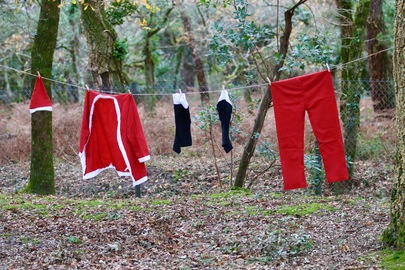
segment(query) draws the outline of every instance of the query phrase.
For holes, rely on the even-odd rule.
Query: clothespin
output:
[[[85,84],[86,90],[90,90],[87,84]]]
[[[182,92],[180,88],[179,89],[179,93],[182,94]]]
[[[37,74],[40,79],[41,77],[39,70],[38,72],[37,70]]]
[[[330,68],[328,64],[329,63],[326,63],[327,69],[330,73]]]
[[[132,94],[129,88],[127,89],[129,90],[127,90],[129,94]]]
[[[266,76],[267,82],[268,80],[269,85],[271,85],[271,81],[268,76],[267,78]]]

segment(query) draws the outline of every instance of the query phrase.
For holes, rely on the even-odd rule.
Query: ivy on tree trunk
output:
[[[52,127],[52,112],[42,111],[37,111],[31,115],[31,136],[32,140],[31,147],[31,155],[30,178],[27,186],[25,190],[30,193],[33,193],[46,195],[55,193],[53,158]],[[34,38],[34,42],[31,55],[31,72],[35,75],[38,71],[43,77],[50,78],[52,75],[52,68],[53,56],[57,39],[59,20],[59,8],[60,0],[53,1],[43,0],[41,4],[40,16],[38,21],[37,32]],[[51,84],[49,80],[44,80],[44,84],[48,94],[51,98]]]
[[[89,49],[89,67],[93,77],[93,83],[105,91],[112,91],[112,86],[120,86],[121,90],[123,90],[123,83],[125,83],[125,79],[122,72],[122,62],[114,56],[114,52],[117,40],[117,34],[112,26],[106,18],[103,0],[87,0],[80,4],[81,10],[81,17],[83,24],[84,32],[86,36]]]
[[[394,77],[396,88],[396,106],[397,136],[396,171],[396,176],[394,179],[391,198],[391,218],[390,223],[383,234],[383,242],[387,245],[400,250],[405,248],[405,55],[403,51],[405,44],[405,0],[397,0],[396,5],[396,12],[395,33],[394,35],[395,39],[393,65]]]
[[[360,79],[364,79],[366,75],[366,70],[364,61],[357,61],[362,55],[365,37],[364,30],[368,13],[369,4],[369,0],[361,0],[353,15],[353,0],[335,0],[338,8],[340,21],[341,57],[340,61],[343,66],[342,70],[341,79],[342,84],[341,86],[342,94],[340,98],[340,113],[343,124],[344,131],[343,133],[346,155],[349,161],[349,178],[352,178],[354,166],[353,166],[357,151],[358,134],[360,123],[360,101],[363,88]],[[334,184],[341,190],[342,186],[347,184],[344,182]]]

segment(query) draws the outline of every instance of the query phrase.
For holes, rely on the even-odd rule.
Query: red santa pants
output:
[[[331,74],[328,70],[275,82],[271,83],[271,91],[273,100],[277,134],[278,138],[279,151],[285,190],[307,187],[304,171],[304,127],[305,111],[307,111],[312,128],[318,142],[320,152],[323,162],[326,175],[326,180],[328,183],[346,180],[348,179],[348,174],[345,157],[344,148],[338,113]]]

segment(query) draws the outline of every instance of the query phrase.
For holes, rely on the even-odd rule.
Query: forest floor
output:
[[[93,180],[81,180],[80,163],[60,161],[56,167],[56,195],[43,197],[17,193],[27,182],[29,175],[29,163],[21,163],[0,167],[0,269],[382,269],[380,256],[381,252],[380,236],[389,222],[389,191],[391,179],[388,172],[375,174],[384,170],[381,164],[364,163],[360,175],[370,181],[364,181],[347,194],[335,195],[324,185],[324,196],[313,196],[310,190],[282,191],[280,177],[263,177],[249,190],[230,190],[228,182],[220,189],[215,177],[205,177],[215,173],[212,166],[202,166],[201,160],[173,157],[155,159],[148,167],[150,180],[142,185],[142,198],[136,198],[129,179],[117,177],[114,172],[106,171]]]
[[[385,147],[394,134],[391,120],[385,122],[370,120],[370,125],[362,129],[373,133],[360,141],[363,157],[375,156],[357,161],[352,190],[344,192],[340,189],[326,184],[322,185],[322,195],[316,196],[311,188],[289,191],[283,191],[279,164],[269,168],[259,157],[250,165],[250,177],[246,183],[251,185],[250,189],[232,190],[230,180],[236,169],[231,170],[229,156],[219,155],[218,160],[222,183],[218,183],[217,172],[207,146],[197,139],[195,149],[184,149],[180,155],[165,153],[161,149],[170,148],[172,132],[162,139],[163,131],[156,130],[163,126],[152,121],[143,123],[148,136],[155,132],[155,143],[150,146],[155,153],[147,164],[149,180],[141,186],[141,198],[137,198],[130,179],[118,177],[115,172],[109,170],[90,180],[82,180],[80,163],[75,153],[80,119],[80,110],[78,106],[68,111],[54,112],[54,137],[56,141],[55,176],[56,195],[52,196],[37,196],[21,193],[29,178],[29,119],[24,112],[26,107],[16,107],[0,111],[9,118],[2,116],[0,130],[0,181],[0,269],[347,269],[384,269],[384,250],[380,238],[389,221],[390,191],[393,178],[392,149]],[[18,130],[7,125],[17,118],[20,122],[13,124]],[[405,265],[396,263],[395,269],[405,269]],[[69,134],[72,129],[76,134]]]

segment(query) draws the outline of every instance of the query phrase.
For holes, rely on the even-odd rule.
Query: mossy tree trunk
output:
[[[393,65],[394,77],[396,93],[396,100],[397,141],[396,164],[396,176],[394,179],[391,198],[391,221],[387,228],[383,234],[383,242],[387,245],[395,248],[401,250],[405,249],[405,56],[404,52],[405,44],[405,0],[396,0],[396,6],[395,39]]]
[[[357,151],[358,134],[360,123],[360,107],[359,105],[363,88],[360,79],[364,79],[366,72],[365,63],[361,61],[353,61],[361,57],[363,51],[365,38],[364,29],[367,17],[369,5],[369,0],[361,0],[354,13],[353,0],[336,0],[339,14],[340,25],[341,51],[341,57],[340,61],[343,66],[341,77],[342,94],[340,98],[340,113],[343,124],[344,134],[345,153],[349,161],[349,177],[352,178],[354,166],[353,166]]]
[[[31,155],[30,178],[27,186],[25,190],[30,193],[46,195],[55,193],[53,158],[52,127],[52,112],[44,111],[37,111],[31,115],[31,135],[32,139],[31,148]],[[46,0],[42,0],[41,5],[40,17],[38,21],[37,32],[35,36],[31,54],[31,72],[35,75],[38,71],[44,77],[48,78],[52,77],[52,70],[53,56],[57,39],[59,20],[59,14],[60,10],[58,7],[60,0],[50,1]],[[51,84],[49,80],[44,80],[44,84],[50,97],[52,96],[51,88]]]
[[[145,102],[147,110],[150,115],[154,116],[156,112],[156,101],[157,99],[155,95],[156,92],[155,87],[155,63],[153,57],[153,53],[155,49],[153,46],[152,38],[161,31],[166,24],[168,20],[170,15],[174,8],[174,4],[165,11],[164,15],[160,24],[155,27],[151,28],[145,28],[145,44],[143,49],[144,59],[144,71],[145,75],[146,91],[149,95],[145,97]],[[151,13],[149,17],[149,24],[153,21],[155,17],[154,13]]]
[[[155,31],[148,31],[145,36],[145,44],[143,49],[144,59],[144,71],[145,75],[146,91],[148,95],[144,97],[146,108],[147,106],[147,112],[152,116],[154,116],[156,112],[156,100],[157,100],[155,95],[156,91],[155,86],[155,64],[153,58],[152,52],[153,52],[152,48],[151,39],[159,30]]]
[[[81,9],[81,18],[83,25],[83,27],[89,49],[89,66],[91,73],[92,71],[94,85],[102,90],[107,92],[113,90],[112,87],[118,87],[118,91],[123,91],[123,85],[125,82],[124,76],[122,70],[122,61],[119,61],[114,55],[114,51],[117,40],[117,35],[114,29],[106,18],[103,0],[86,0],[80,5]]]

